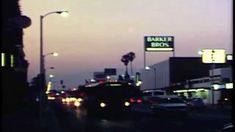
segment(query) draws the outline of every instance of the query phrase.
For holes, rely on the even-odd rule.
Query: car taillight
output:
[[[81,97],[85,97],[87,95],[83,92],[81,92],[80,95]]]
[[[135,101],[135,99],[131,98],[130,99],[130,103],[134,103]]]
[[[138,99],[130,98],[130,103],[142,103],[142,99]]]
[[[137,103],[142,103],[142,99],[137,99]]]

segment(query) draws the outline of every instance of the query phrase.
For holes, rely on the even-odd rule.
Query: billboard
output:
[[[106,80],[106,76],[104,72],[95,72],[94,71],[93,76],[96,81],[105,80]]]
[[[105,75],[116,75],[116,69],[114,68],[105,68],[104,71]]]
[[[145,51],[152,51],[154,52],[157,51],[155,52],[160,51],[174,51],[174,36],[146,36],[144,37]]]
[[[226,56],[225,49],[203,49],[201,50],[202,52],[202,62],[205,63],[226,63]]]

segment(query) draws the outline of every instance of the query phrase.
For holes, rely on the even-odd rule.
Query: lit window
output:
[[[14,67],[14,55],[10,55],[10,66],[13,67]]]
[[[4,67],[5,65],[5,53],[1,53],[1,66]]]
[[[233,56],[231,55],[227,55],[227,60],[233,60]]]
[[[226,83],[225,86],[226,89],[233,89],[233,83]]]

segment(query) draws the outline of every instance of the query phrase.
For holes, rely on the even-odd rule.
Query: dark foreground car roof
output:
[[[89,95],[104,96],[109,96],[114,97],[118,96],[121,97],[125,96],[126,97],[130,97],[141,96],[142,94],[140,90],[135,86],[134,85],[123,82],[105,82],[100,84],[85,86],[80,88],[80,90],[84,92]]]

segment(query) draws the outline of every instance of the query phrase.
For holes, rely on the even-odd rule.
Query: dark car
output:
[[[206,106],[202,98],[192,98],[187,100],[187,104],[189,105],[191,109],[204,109]]]
[[[98,114],[103,113],[108,114],[113,113],[111,114],[125,113],[129,111],[134,104],[138,103],[142,103],[140,90],[135,86],[124,82],[105,82],[94,85],[89,85],[82,87],[80,87],[80,91],[84,93],[84,96],[81,107],[82,107],[86,109],[88,114]]]
[[[234,123],[227,123],[229,124],[225,124],[223,127],[221,132],[233,132],[234,127],[233,124]]]
[[[55,90],[49,90],[51,91],[47,92],[47,99],[50,100],[57,100],[59,97],[60,99],[61,93],[62,92]]]

